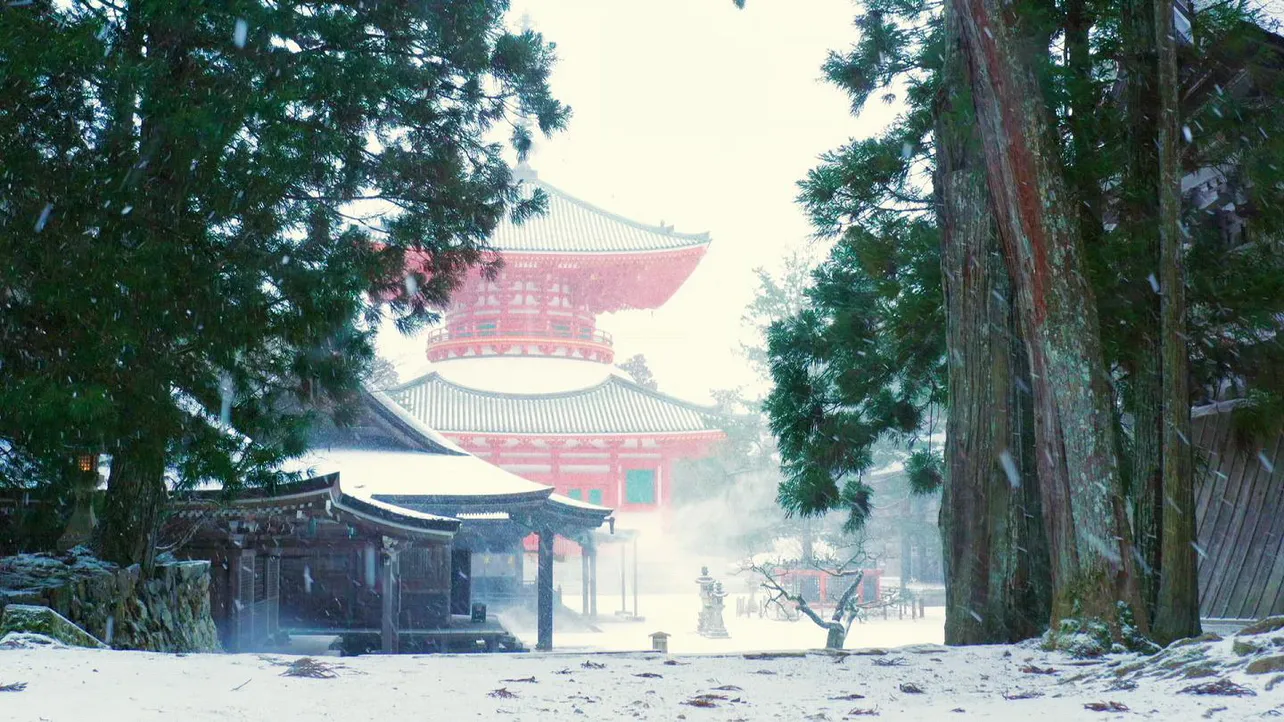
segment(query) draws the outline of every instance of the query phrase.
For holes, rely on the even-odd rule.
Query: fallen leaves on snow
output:
[[[334,666],[310,657],[303,657],[289,663],[281,676],[321,679],[332,679],[338,676]]]
[[[879,658],[875,658],[872,663],[876,666],[885,667],[903,666],[908,664],[908,661],[903,657],[881,657]]]
[[[1033,699],[1038,698],[1043,696],[1043,693],[1038,691],[1019,691],[1021,692],[1009,693],[1004,693],[1003,695],[1004,699],[1011,701],[1018,700]]]
[[[506,688],[500,688],[491,691],[488,695],[493,698],[506,699],[512,699],[517,697],[517,695]]]
[[[923,694],[924,690],[913,683],[901,683],[899,686],[900,692],[908,694]]]
[[[1192,685],[1179,690],[1180,693],[1200,695],[1235,696],[1255,696],[1256,692],[1233,682],[1225,677],[1215,681]]]
[[[1123,712],[1130,711],[1128,707],[1120,702],[1112,701],[1102,702],[1097,701],[1084,704],[1084,708],[1092,711],[1103,712]]]

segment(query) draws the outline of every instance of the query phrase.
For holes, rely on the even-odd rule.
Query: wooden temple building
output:
[[[555,494],[553,488],[510,474],[466,452],[418,422],[381,392],[365,393],[354,425],[324,425],[314,433],[309,454],[293,463],[303,480],[272,491],[243,494],[228,503],[219,490],[201,490],[178,498],[166,535],[186,540],[177,553],[186,558],[211,560],[215,575],[211,594],[214,616],[229,650],[257,649],[288,635],[321,635],[368,641],[367,647],[389,652],[499,650],[521,647],[509,633],[473,605],[477,592],[520,598],[523,592],[523,538],[534,534],[538,549],[534,591],[538,615],[538,649],[552,649],[554,613],[553,540],[556,535],[587,546],[594,531],[612,522],[610,509]],[[584,597],[597,597],[590,578],[584,578]]]

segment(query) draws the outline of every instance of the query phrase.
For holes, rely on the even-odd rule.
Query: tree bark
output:
[[[1130,0],[1123,5],[1126,41],[1126,95],[1128,162],[1125,180],[1122,224],[1131,244],[1137,245],[1140,262],[1131,269],[1137,280],[1126,292],[1141,322],[1130,348],[1123,349],[1128,360],[1130,383],[1125,405],[1133,420],[1133,442],[1130,452],[1130,496],[1133,506],[1137,556],[1141,564],[1140,584],[1143,601],[1148,611],[1154,613],[1161,565],[1159,542],[1162,512],[1162,457],[1163,403],[1159,297],[1145,279],[1159,259],[1159,240],[1154,221],[1160,216],[1156,191],[1159,181],[1157,145],[1159,104],[1155,34],[1154,0]]]
[[[940,512],[946,592],[945,642],[951,645],[1009,643],[1040,634],[1048,619],[1050,583],[1033,456],[1032,409],[1022,341],[1011,304],[1009,277],[1001,255],[985,179],[984,166],[959,46],[961,29],[956,15],[946,8],[946,78],[937,111],[937,165],[935,182],[942,237],[942,264],[947,307],[947,339],[950,401],[948,411],[945,455],[948,472]]]
[[[1181,167],[1179,137],[1180,129],[1179,82],[1173,22],[1172,0],[1154,0],[1155,32],[1158,66],[1160,109],[1158,129],[1160,232],[1160,288],[1164,422],[1162,440],[1163,462],[1162,498],[1158,503],[1162,511],[1161,566],[1154,634],[1158,642],[1166,643],[1179,638],[1200,634],[1196,553],[1193,546],[1196,540],[1192,451],[1189,441],[1191,432],[1184,266],[1183,262],[1180,191]]]
[[[1010,25],[1011,10],[1003,0],[949,0],[958,13],[997,227],[1012,281],[1019,323],[1027,346],[1034,392],[1036,453],[1050,553],[1053,596],[1050,621],[1054,629],[1063,617],[1095,618],[1109,623],[1116,636],[1121,634],[1118,601],[1129,605],[1142,632],[1149,629],[1139,595],[1118,461],[1112,406],[1101,346],[1095,299],[1086,277],[1075,206],[1059,167],[1059,151],[1030,61],[1021,55],[1019,31]]]
[[[113,450],[111,468],[101,523],[98,528],[97,545],[100,558],[122,565],[141,564],[148,569],[154,560],[156,532],[167,494],[164,479],[167,445],[154,437],[128,441]]]

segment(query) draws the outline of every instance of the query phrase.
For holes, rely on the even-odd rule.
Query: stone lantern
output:
[[[657,652],[666,653],[668,652],[668,640],[671,635],[661,631],[650,634],[650,636],[652,643],[652,650]]]
[[[76,471],[72,485],[73,497],[73,511],[65,531],[58,541],[59,550],[68,550],[76,546],[89,543],[96,525],[92,502],[99,483],[98,464],[98,453],[85,453],[77,456]]]

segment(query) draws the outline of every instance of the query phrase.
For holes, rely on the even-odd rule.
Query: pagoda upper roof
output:
[[[699,248],[712,242],[708,233],[678,233],[669,226],[656,226],[640,223],[602,209],[538,179],[531,170],[518,168],[522,191],[528,199],[536,189],[544,190],[548,200],[547,212],[517,224],[507,217],[496,229],[490,240],[490,245],[502,254],[629,254]]]
[[[389,396],[424,424],[446,433],[581,436],[633,434],[648,435],[721,434],[719,416],[710,408],[697,405],[654,391],[614,374],[588,388],[560,392],[528,394],[489,391],[465,387],[447,380],[436,371],[387,391]]]

